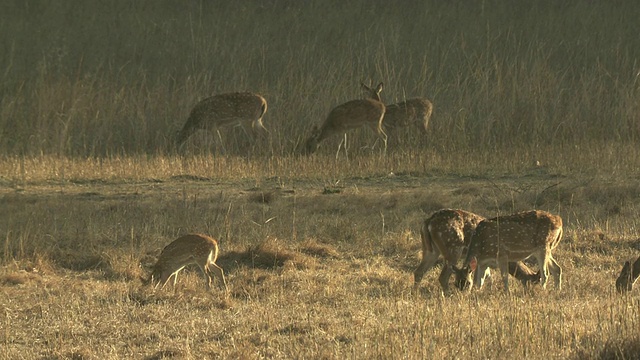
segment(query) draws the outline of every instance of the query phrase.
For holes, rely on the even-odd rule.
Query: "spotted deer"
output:
[[[439,281],[444,291],[448,291],[450,278],[458,261],[465,252],[468,246],[470,238],[476,227],[485,218],[476,214],[462,210],[450,209],[442,209],[434,213],[422,223],[421,231],[422,249],[422,260],[414,272],[414,287],[418,286],[425,273],[434,266],[437,260],[442,256],[445,262],[439,277]],[[535,273],[520,261],[516,263],[509,263],[509,272],[525,285],[539,281],[539,274]]]
[[[476,288],[481,288],[485,278],[485,270],[489,267],[498,267],[502,275],[505,291],[509,292],[508,281],[509,261],[520,261],[532,256],[536,259],[540,269],[541,286],[546,289],[549,273],[553,274],[557,289],[561,290],[561,280],[562,270],[552,255],[552,251],[556,248],[562,238],[563,230],[561,217],[544,211],[534,210],[484,220],[480,222],[471,238],[462,269],[457,272],[458,279],[455,283],[462,284],[474,284]]]
[[[429,123],[433,110],[433,106],[432,102],[425,98],[421,97],[417,97],[393,104],[387,104],[383,122],[383,127],[387,130],[393,130],[397,128],[415,125],[419,128],[422,133],[426,135]],[[376,97],[375,90],[361,82],[361,86],[371,99]]]
[[[341,135],[345,134],[350,130],[366,126],[372,129],[383,141],[386,150],[387,136],[382,127],[383,118],[385,113],[385,106],[380,100],[380,93],[383,88],[383,83],[380,83],[373,92],[374,96],[370,98],[353,100],[339,105],[332,109],[320,128],[314,126],[308,139],[306,140],[304,148],[306,154],[314,153],[319,148],[319,143],[326,139],[335,135]],[[340,151],[341,142],[337,152]]]
[[[267,111],[267,101],[260,95],[254,93],[244,92],[237,92],[235,93],[226,93],[213,96],[205,99],[196,104],[192,110],[186,122],[177,135],[176,142],[178,146],[182,145],[192,134],[199,130],[208,130],[220,136],[219,130],[225,128],[239,126],[248,134],[254,135],[268,133],[261,120]]]
[[[629,261],[625,261],[623,267],[619,276],[616,281],[616,287],[617,291],[621,293],[631,291],[635,282],[637,281],[640,276],[640,257],[633,264]]]
[[[223,269],[215,264],[219,250],[217,241],[209,236],[201,234],[189,234],[178,238],[166,246],[162,251],[156,263],[153,268],[152,273],[148,281],[152,283],[155,288],[164,287],[172,276],[174,288],[177,281],[177,275],[184,267],[190,264],[196,264],[207,278],[207,288],[210,289],[215,275],[219,281],[219,285],[228,291]]]

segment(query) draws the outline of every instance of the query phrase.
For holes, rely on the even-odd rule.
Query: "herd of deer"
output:
[[[505,291],[509,291],[508,279],[510,273],[525,285],[539,283],[545,288],[550,274],[554,277],[556,289],[561,289],[562,270],[551,254],[561,240],[563,232],[562,219],[558,216],[542,211],[527,211],[489,219],[463,210],[445,209],[436,212],[423,223],[421,228],[422,250],[422,259],[414,274],[414,287],[418,286],[425,273],[434,266],[441,255],[445,263],[438,279],[444,291],[448,291],[450,276],[455,274],[455,285],[461,290],[482,287],[491,267],[500,269]],[[386,129],[416,125],[425,133],[433,110],[432,102],[424,98],[415,98],[385,106],[380,97],[383,87],[381,83],[374,88],[361,84],[367,96],[363,99],[351,100],[332,109],[322,125],[314,127],[304,145],[303,152],[309,154],[316,151],[320,142],[334,135],[343,134],[352,129],[368,126],[383,140],[386,150],[387,140]],[[181,145],[194,133],[201,129],[214,131],[220,137],[219,128],[241,126],[246,133],[268,133],[261,120],[267,110],[267,102],[261,95],[245,92],[221,94],[204,99],[193,108],[187,121],[177,135],[177,144]],[[206,276],[210,287],[214,276],[227,289],[223,271],[215,262],[218,255],[217,241],[203,234],[190,234],[177,239],[163,249],[149,279],[156,287],[165,285],[173,276],[174,286],[178,273],[187,265],[195,263]],[[626,261],[615,286],[619,292],[630,291],[640,275],[640,257],[632,264]],[[531,257],[535,259],[540,269],[535,273],[521,261]],[[457,268],[457,262],[465,253],[463,268]]]
[[[563,234],[562,220],[559,216],[540,210],[527,211],[487,219],[479,215],[462,210],[450,209],[443,209],[436,212],[423,223],[421,228],[422,260],[414,272],[414,288],[418,286],[425,273],[435,265],[441,255],[445,260],[439,280],[444,291],[448,293],[450,276],[455,273],[455,286],[462,290],[482,287],[491,267],[500,269],[505,291],[509,292],[508,278],[510,274],[520,280],[524,286],[539,283],[546,289],[549,273],[553,275],[556,288],[561,289],[562,269],[550,253],[558,246]],[[218,279],[220,285],[228,292],[227,285],[222,268],[215,264],[218,254],[218,245],[216,240],[208,236],[200,234],[190,234],[181,237],[172,242],[163,249],[148,280],[156,287],[163,287],[173,277],[174,287],[179,273],[188,264],[196,264],[207,277],[207,287],[211,288],[214,276]],[[632,264],[627,260],[616,282],[616,287],[619,292],[631,291],[634,284],[640,276],[640,257]],[[535,259],[539,268],[538,272],[534,272],[521,261],[531,257]],[[465,254],[462,268],[457,268],[457,262]]]
[[[436,212],[424,222],[421,230],[422,246],[422,260],[414,274],[414,287],[418,286],[425,272],[430,269],[442,254],[445,263],[439,279],[442,289],[447,292],[450,275],[456,274],[455,284],[460,290],[469,289],[471,284],[478,288],[482,287],[490,267],[500,268],[505,292],[509,291],[508,280],[509,274],[521,281],[524,286],[540,282],[545,289],[550,272],[554,278],[556,289],[561,290],[562,269],[550,253],[558,246],[563,234],[562,217],[539,210],[527,211],[487,219],[479,215],[462,210],[444,209]],[[619,293],[631,291],[634,284],[640,276],[640,256],[632,265],[630,261],[626,261],[616,281],[616,288]],[[531,257],[536,260],[539,270],[535,273],[521,261]],[[457,268],[457,262],[466,251],[462,268]]]
[[[367,95],[364,99],[351,100],[332,109],[324,122],[320,127],[314,126],[302,149],[303,153],[310,154],[316,151],[320,142],[332,136],[345,134],[350,130],[366,126],[370,127],[384,143],[386,150],[387,142],[387,134],[385,130],[408,126],[415,124],[426,134],[433,107],[432,103],[424,98],[414,98],[394,104],[386,105],[382,102],[380,95],[384,84],[380,83],[377,87],[372,88],[364,84],[360,84]],[[246,92],[220,94],[204,99],[195,105],[182,129],[178,133],[176,140],[177,145],[181,146],[192,134],[199,130],[209,130],[220,137],[220,129],[230,127],[240,126],[244,132],[253,136],[267,134],[268,130],[263,126],[263,117],[267,110],[267,101],[260,94]],[[343,143],[338,146],[338,153]]]

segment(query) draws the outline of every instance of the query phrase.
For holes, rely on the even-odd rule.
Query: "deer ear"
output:
[[[469,264],[469,268],[473,271],[476,271],[477,265],[477,261],[476,257],[473,257],[470,262]]]
[[[380,82],[377,87],[376,90],[377,93],[380,93],[382,91],[383,87],[383,83],[381,82]]]

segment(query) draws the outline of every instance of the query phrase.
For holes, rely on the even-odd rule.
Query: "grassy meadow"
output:
[[[620,296],[613,285],[623,262],[640,254],[640,6],[623,1],[480,1],[471,3],[430,1],[197,1],[71,1],[8,1],[0,3],[0,344],[0,359],[214,359],[284,358],[289,359],[437,359],[468,358],[639,359],[640,350],[640,299],[638,289]],[[414,290],[412,274],[420,259],[419,222],[443,207],[461,208],[489,216],[536,208],[562,215],[565,235],[554,255],[563,269],[563,289],[523,288],[513,280],[511,295],[504,295],[498,274],[481,292],[442,294],[438,285],[439,265]],[[383,98],[387,104],[422,95],[435,104],[427,138],[413,127],[390,132],[388,152],[384,153],[370,129],[357,129],[348,134],[348,154],[335,155],[340,138],[327,139],[313,156],[301,156],[299,150],[311,130],[335,105],[363,96],[358,84],[384,82]],[[181,150],[173,146],[174,137],[198,101],[215,93],[252,90],[263,95],[270,105],[263,122],[271,134],[252,143],[239,129],[225,129],[220,134],[196,133]],[[177,287],[155,291],[142,283],[163,246],[187,232],[203,232],[220,240],[219,265],[224,268],[231,292],[205,290],[203,277],[191,267],[179,276]]]

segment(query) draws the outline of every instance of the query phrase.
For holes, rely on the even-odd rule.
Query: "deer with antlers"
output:
[[[422,133],[426,135],[429,123],[433,110],[433,106],[432,102],[425,98],[421,97],[417,97],[408,99],[404,101],[388,105],[386,105],[386,110],[383,123],[384,128],[388,130],[415,125],[419,128]],[[376,94],[376,90],[362,83],[361,84],[362,89],[367,93],[370,98],[379,98],[379,94]]]

